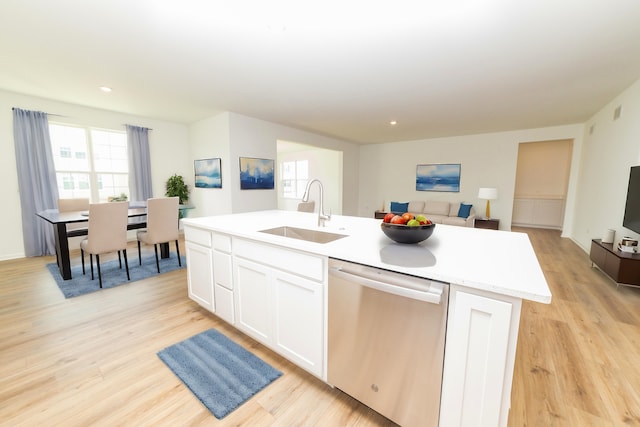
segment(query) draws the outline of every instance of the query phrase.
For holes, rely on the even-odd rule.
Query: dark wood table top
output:
[[[57,209],[49,209],[37,213],[37,216],[53,224],[85,222],[89,220],[88,211],[79,211],[59,213]],[[135,208],[129,208],[128,216],[131,218],[136,217],[144,216],[148,213],[145,207],[137,207]]]

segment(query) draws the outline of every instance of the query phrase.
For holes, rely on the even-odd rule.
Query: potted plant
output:
[[[112,196],[108,197],[108,201],[111,202],[118,202],[127,201],[128,199],[128,198],[127,194],[123,192],[123,193],[120,194],[120,196]]]
[[[166,191],[165,196],[170,197],[179,197],[179,204],[186,204],[189,199],[189,190],[187,185],[184,181],[181,175],[175,174],[169,178],[166,183]]]

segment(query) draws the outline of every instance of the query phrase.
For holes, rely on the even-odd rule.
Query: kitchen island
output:
[[[256,212],[183,220],[188,262],[189,296],[205,308],[321,379],[327,382],[327,303],[328,259],[333,258],[450,284],[439,425],[506,425],[510,403],[510,393],[522,299],[545,303],[551,302],[551,294],[526,234],[441,225],[437,225],[432,236],[421,244],[403,245],[391,241],[380,230],[380,219],[334,216],[326,227],[318,228],[316,214],[285,211],[260,211]],[[271,234],[262,231],[284,226],[297,227],[317,232],[327,232],[342,236],[335,240],[323,243]]]

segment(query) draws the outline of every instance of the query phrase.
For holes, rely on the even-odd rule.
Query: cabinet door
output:
[[[286,357],[301,367],[321,377],[323,372],[323,287],[321,283],[315,282],[293,275],[277,271],[274,276],[273,302],[274,324],[274,344],[277,350]]]
[[[448,322],[442,392],[440,425],[471,426],[505,426],[507,422],[520,308],[520,300],[500,300],[455,289],[451,294]]]
[[[205,308],[213,312],[215,307],[214,303],[213,280],[213,269],[211,249],[202,246],[191,242],[186,242],[187,272],[189,297]]]
[[[235,271],[235,284],[234,288],[235,302],[236,327],[263,343],[269,345],[271,334],[270,300],[271,294],[270,282],[272,273],[268,267],[243,259],[234,257]]]
[[[608,275],[615,281],[618,282],[619,280],[619,274],[621,263],[621,259],[613,254],[607,252],[605,255],[605,260],[602,270]]]
[[[596,243],[596,242],[592,241],[590,249],[590,257],[591,261],[602,269],[604,268],[606,255],[607,255],[607,250]]]

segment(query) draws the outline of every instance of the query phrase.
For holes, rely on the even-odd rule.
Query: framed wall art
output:
[[[240,166],[240,186],[242,190],[257,189],[274,189],[274,172],[275,162],[271,159],[241,157],[239,158]]]
[[[460,192],[460,180],[461,164],[426,164],[424,165],[417,165],[416,174],[416,191],[422,191],[455,192]]]
[[[195,187],[204,188],[222,188],[221,171],[221,158],[212,158],[210,159],[202,159],[194,161],[195,179]]]

